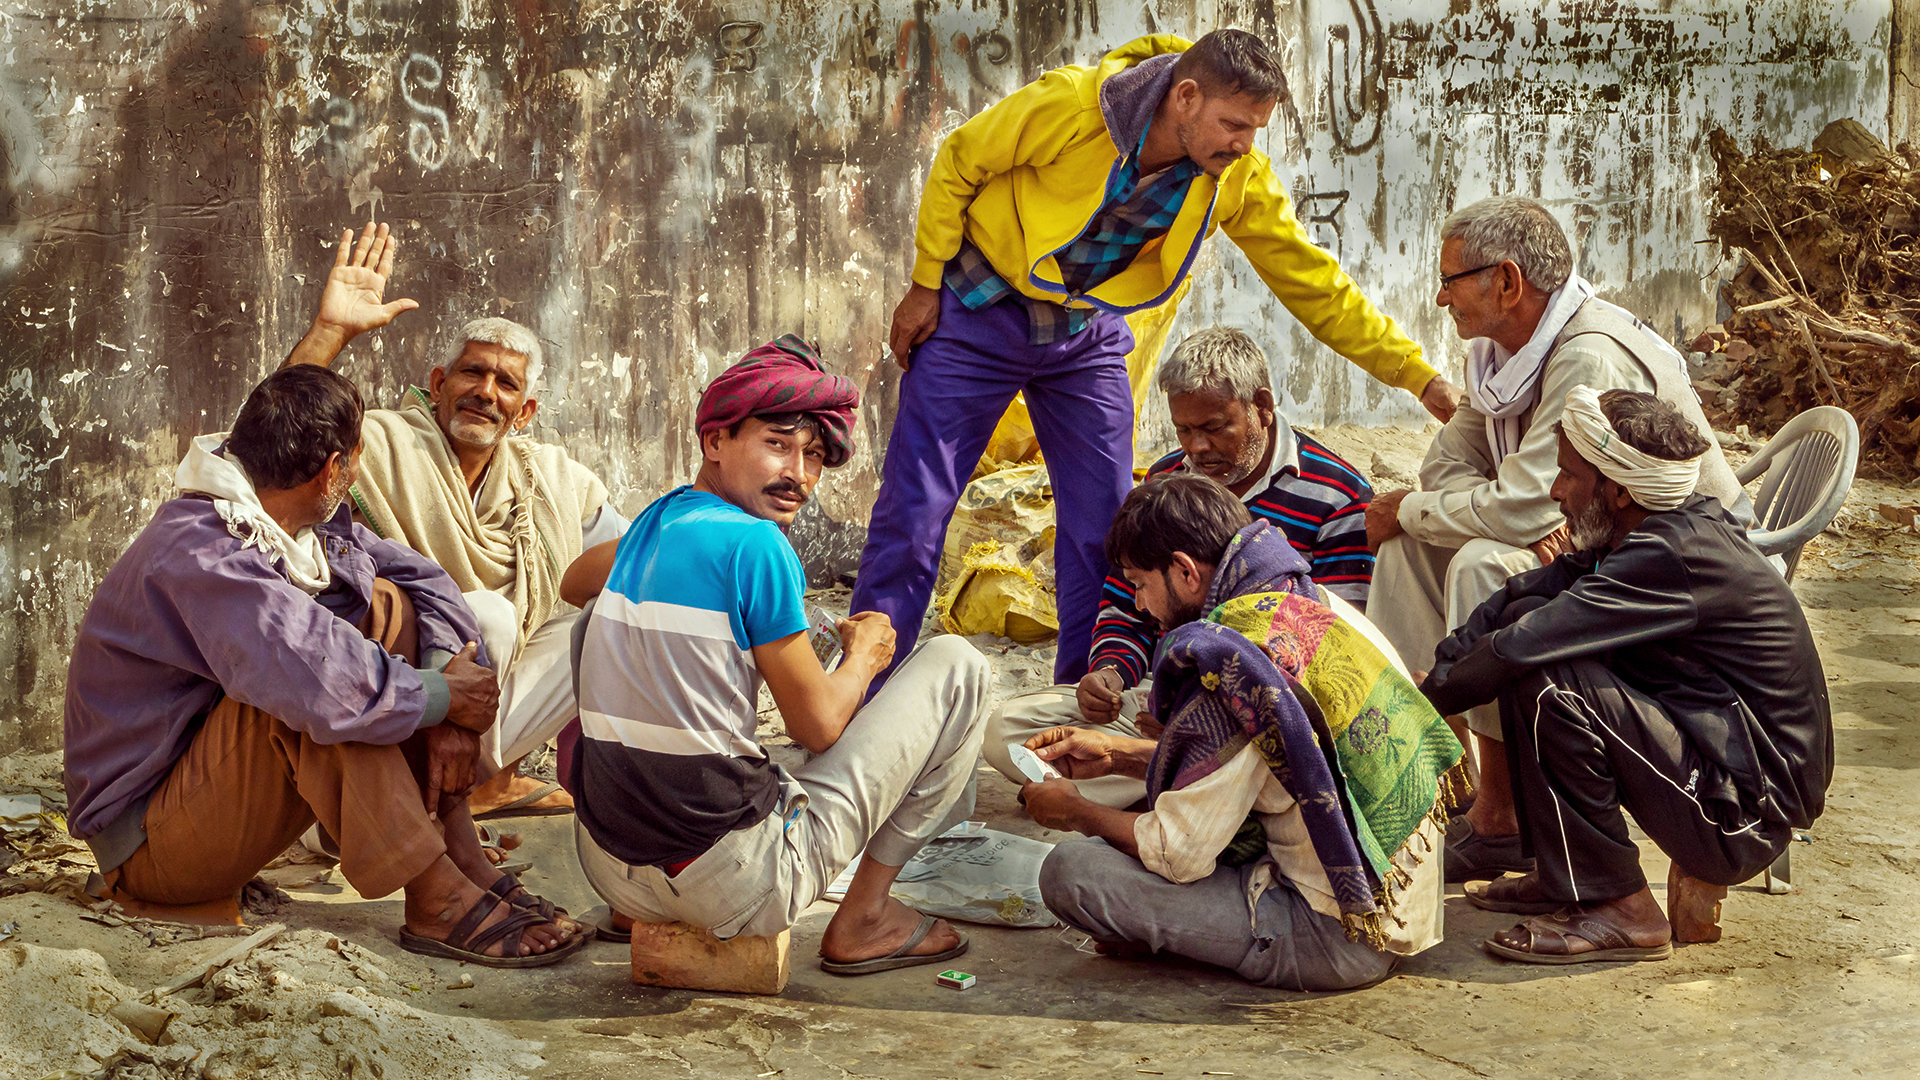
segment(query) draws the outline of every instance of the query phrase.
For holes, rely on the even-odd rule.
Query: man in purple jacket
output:
[[[180,495],[166,503],[104,578],[79,629],[67,682],[65,761],[72,833],[93,848],[111,897],[171,907],[232,900],[257,872],[317,819],[339,841],[342,873],[367,898],[407,891],[402,945],[414,951],[500,967],[552,963],[585,942],[571,922],[491,866],[479,847],[466,803],[482,733],[498,711],[496,679],[477,653],[478,626],[448,575],[421,555],[353,524],[342,501],[357,472],[363,403],[352,383],[322,368],[280,370],[251,392],[230,434],[199,436],[175,476]]]

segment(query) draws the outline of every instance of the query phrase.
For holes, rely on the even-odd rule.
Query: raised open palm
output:
[[[387,225],[369,222],[356,244],[351,230],[343,230],[336,261],[328,277],[315,322],[339,328],[351,336],[386,325],[398,314],[419,307],[415,300],[402,298],[389,303],[382,302],[388,275],[392,272],[397,244]]]

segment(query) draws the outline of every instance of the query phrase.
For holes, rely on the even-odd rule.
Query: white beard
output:
[[[497,444],[503,433],[502,428],[496,424],[469,419],[464,416],[457,416],[448,424],[449,436],[457,441],[473,447],[488,448]]]
[[[1575,551],[1583,552],[1603,549],[1612,539],[1615,522],[1597,497],[1569,520],[1570,537]]]

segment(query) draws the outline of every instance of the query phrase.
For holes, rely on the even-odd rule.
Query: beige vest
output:
[[[1588,302],[1569,321],[1551,347],[1556,352],[1573,338],[1586,334],[1597,334],[1607,337],[1630,355],[1647,374],[1655,387],[1654,394],[1681,412],[1708,442],[1710,448],[1702,464],[1696,493],[1714,498],[1747,528],[1752,526],[1754,519],[1751,503],[1726,459],[1680,361],[1659,348],[1633,323]],[[1607,387],[1595,387],[1595,391],[1604,392]]]

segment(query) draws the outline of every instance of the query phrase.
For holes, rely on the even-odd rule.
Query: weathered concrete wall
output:
[[[1749,9],[1712,0],[1522,4],[1511,0],[969,0],[925,2],[443,0],[256,3],[239,0],[0,0],[0,612],[0,749],[55,744],[67,644],[100,575],[155,507],[190,436],[219,428],[303,331],[338,228],[375,213],[400,225],[406,246],[393,290],[424,307],[352,351],[341,367],[379,402],[425,376],[452,325],[481,312],[531,323],[550,343],[549,384],[536,430],[596,466],[629,512],[691,473],[691,403],[707,376],[747,347],[787,330],[805,332],[868,391],[862,439],[884,440],[898,373],[881,359],[885,322],[904,283],[919,179],[945,131],[1051,65],[1088,60],[1139,33],[1245,25],[1283,47],[1296,93],[1265,139],[1303,214],[1373,296],[1451,367],[1459,350],[1430,304],[1435,222],[1451,206],[1496,191],[1544,197],[1574,230],[1584,273],[1666,329],[1708,320],[1715,255],[1701,246],[1706,130],[1804,141],[1841,115],[1885,130],[1891,0],[1782,0]],[[1270,347],[1290,415],[1298,422],[1418,420],[1409,398],[1387,393],[1301,334],[1229,245],[1215,245],[1181,321],[1246,325]],[[796,537],[814,567],[842,565],[855,554],[876,482],[872,454],[830,480]],[[1164,422],[1150,406],[1144,438],[1164,440]]]

